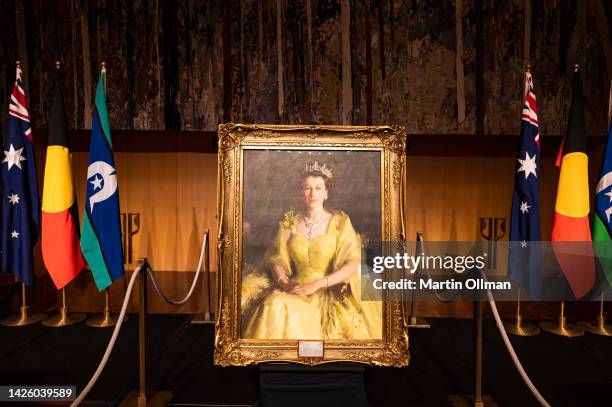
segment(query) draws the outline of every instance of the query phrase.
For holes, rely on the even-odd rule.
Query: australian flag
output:
[[[9,106],[9,118],[7,136],[3,149],[3,158],[1,164],[1,177],[3,186],[2,197],[2,218],[0,234],[1,246],[1,268],[3,272],[17,276],[24,283],[29,286],[34,286],[34,273],[32,249],[39,237],[40,229],[40,209],[35,160],[30,121],[25,94],[21,79],[21,70],[18,66],[16,73],[16,79]]]
[[[515,180],[511,213],[510,230],[509,276],[516,284],[525,289],[531,300],[538,300],[541,296],[541,253],[540,243],[541,239],[539,209],[540,138],[538,132],[538,113],[531,74],[527,71],[525,81],[525,97],[522,111],[521,140],[515,169]]]

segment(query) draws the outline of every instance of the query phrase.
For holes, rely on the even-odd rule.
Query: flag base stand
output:
[[[53,316],[43,320],[42,325],[50,327],[63,327],[73,325],[81,322],[86,319],[86,315],[81,313],[77,313],[69,314],[67,306],[60,309],[60,314]]]
[[[612,336],[612,326],[607,324],[606,323],[604,309],[604,295],[602,292],[600,302],[600,308],[599,313],[596,319],[597,322],[594,324],[590,322],[581,322],[577,325],[584,330],[591,333],[604,336]]]
[[[507,322],[503,322],[503,325],[506,332],[512,334],[519,336],[534,336],[539,335],[541,331],[537,326],[527,323],[523,323],[522,319],[521,310],[520,287],[517,293],[517,304],[515,318],[515,323]]]
[[[85,323],[89,326],[99,328],[110,327],[115,326],[118,320],[118,315],[113,315],[109,312],[105,311],[104,314],[93,316],[87,319]],[[123,320],[124,322],[128,319],[128,315],[126,313]]]
[[[142,396],[138,390],[134,390],[129,392],[127,396],[123,399],[119,405],[119,407],[163,407],[167,406],[169,402],[173,395],[172,391],[153,391],[144,396]]]
[[[559,320],[558,324],[548,321],[542,322],[538,326],[543,330],[556,335],[568,337],[576,337],[584,335],[584,330],[576,327],[567,323],[564,311],[565,307],[565,303],[563,300],[560,305],[560,313]]]
[[[606,336],[612,336],[612,326],[605,323],[606,322],[604,317],[598,316],[597,319],[597,323],[586,322],[582,322],[578,323],[578,327],[588,332],[599,335]]]
[[[118,320],[118,315],[111,314],[110,306],[109,293],[107,288],[105,291],[105,308],[103,314],[90,317],[85,323],[91,327],[102,328],[115,326]],[[125,313],[124,321],[128,319],[128,315]]]
[[[474,396],[470,395],[449,395],[449,404],[453,407],[499,407],[495,402],[490,396],[486,395],[482,396],[482,401],[478,402],[475,400]]]
[[[195,315],[191,321],[190,323],[194,325],[205,324],[213,324],[215,323],[214,319],[212,319],[211,315],[208,311],[207,313]]]
[[[536,326],[532,324],[522,322],[522,317],[517,314],[515,323],[503,322],[504,328],[507,333],[513,334],[519,336],[535,336],[541,333],[540,329]]]
[[[28,312],[29,306],[21,306],[20,309],[20,314],[11,316],[6,318],[2,320],[2,325],[7,326],[17,327],[21,326],[25,326],[37,323],[44,320],[48,315],[41,313],[37,313],[29,316]]]
[[[408,323],[407,327],[410,329],[426,329],[431,328],[431,326],[428,321],[424,318],[420,317],[410,317]]]
[[[584,330],[582,329],[566,323],[566,317],[560,317],[558,324],[549,321],[541,322],[538,326],[543,330],[556,335],[568,337],[576,337],[584,335]]]

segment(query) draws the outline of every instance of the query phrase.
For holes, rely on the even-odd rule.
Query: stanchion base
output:
[[[485,395],[482,396],[482,403],[476,403],[473,395],[449,395],[449,402],[452,407],[499,407],[492,398],[491,396]]]
[[[206,313],[204,314],[198,314],[194,316],[190,323],[195,325],[198,324],[214,324],[215,322],[213,317],[212,317],[210,313]]]
[[[44,326],[53,327],[63,327],[73,325],[81,322],[86,319],[86,315],[81,313],[63,315],[61,313],[45,319],[42,323]]]
[[[2,325],[16,327],[25,326],[37,323],[44,320],[48,315],[41,313],[35,313],[37,314],[22,316],[24,315],[14,315],[6,318],[2,320]]]
[[[105,313],[105,314],[96,315],[89,318],[85,322],[87,326],[101,328],[107,327],[111,327],[116,325],[118,320],[118,315],[109,314]],[[125,314],[123,321],[125,322],[128,318],[128,314]]]
[[[166,407],[173,395],[172,391],[152,391],[147,394],[146,400],[140,397],[140,393],[137,389],[129,392],[127,396],[123,399],[119,405],[119,407]]]
[[[531,324],[525,323],[519,323],[521,324],[507,322],[503,322],[504,328],[507,333],[513,334],[519,336],[535,336],[541,333],[540,329],[536,326]]]
[[[548,321],[546,321],[538,324],[541,329],[550,333],[561,336],[570,337],[576,337],[584,335],[584,330],[581,329],[569,324],[560,324]]]
[[[593,323],[584,321],[578,323],[577,326],[582,329],[588,332],[599,335],[606,336],[612,336],[612,325]]]
[[[431,326],[425,318],[417,317],[411,317],[407,326],[410,329],[427,329],[431,327]]]

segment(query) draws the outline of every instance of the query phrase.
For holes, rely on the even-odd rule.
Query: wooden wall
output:
[[[216,269],[216,186],[217,156],[213,153],[168,153],[116,153],[116,159],[120,194],[121,212],[141,213],[141,230],[134,238],[134,258],[147,257],[159,276],[162,288],[173,298],[182,297],[187,291],[197,264],[202,233],[208,228],[211,233],[211,276],[202,275],[193,299],[180,308],[167,306],[155,294],[150,295],[152,312],[175,312],[190,313],[205,312],[208,308],[208,282],[203,279],[210,276],[213,282]],[[479,217],[509,217],[513,182],[514,157],[454,156],[429,156],[413,155],[407,159],[407,237],[412,240],[418,231],[423,232],[426,240],[437,241],[457,240],[464,241],[480,240]],[[541,170],[541,206],[543,239],[549,239],[558,176],[553,157],[544,156]],[[93,312],[103,308],[103,297],[95,288],[90,272],[86,270],[67,288],[72,309]],[[417,309],[420,314],[438,316],[469,316],[469,308],[464,304],[424,304],[419,305]],[[75,152],[73,162],[78,201],[83,203],[87,153]],[[590,180],[594,188],[603,152],[603,143],[590,150]],[[114,309],[118,310],[127,283],[125,279],[112,286],[111,296]],[[53,291],[50,281],[42,279],[32,294],[47,293],[46,307],[54,304]],[[38,274],[46,274],[37,248]],[[44,162],[44,153],[40,150],[37,159],[41,174]],[[505,273],[505,259],[498,259],[499,273]],[[134,265],[128,265],[128,270],[134,269]]]

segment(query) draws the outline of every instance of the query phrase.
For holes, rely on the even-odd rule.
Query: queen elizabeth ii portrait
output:
[[[246,339],[321,340],[344,339],[382,339],[382,307],[380,302],[361,300],[362,241],[365,237],[377,239],[380,234],[380,194],[379,155],[373,152],[320,151],[316,152],[288,151],[254,151],[245,152],[244,160],[245,175],[244,216],[250,227],[243,231],[243,258],[247,264],[243,269],[241,292],[241,337]]]

